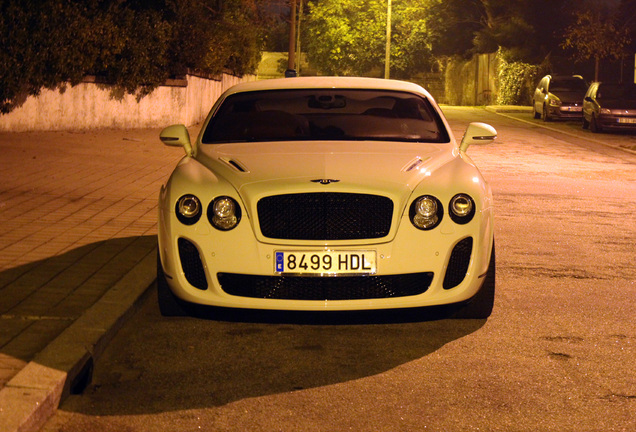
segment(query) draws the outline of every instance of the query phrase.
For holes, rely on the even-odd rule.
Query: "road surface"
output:
[[[595,142],[577,136],[592,136],[575,124],[552,124],[549,131],[529,114],[518,115],[524,122],[478,109],[444,108],[458,139],[470,120],[491,123],[500,134],[492,145],[470,147],[469,153],[493,186],[496,209],[497,296],[493,315],[487,320],[405,319],[314,324],[277,321],[181,318],[161,318],[152,292],[127,326],[120,331],[96,366],[93,381],[82,395],[71,396],[44,428],[44,432],[105,431],[493,431],[636,431],[636,182],[636,155],[602,145],[604,135],[594,135]],[[607,140],[633,145],[634,134],[611,135]]]

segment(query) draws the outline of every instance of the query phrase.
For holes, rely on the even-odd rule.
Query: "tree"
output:
[[[508,0],[436,0],[431,2],[425,20],[431,37],[432,51],[435,55],[451,56],[459,55],[466,58],[478,53],[490,53],[502,50],[510,60],[540,63],[560,42],[555,37],[563,27],[569,23],[571,12],[580,3],[576,0],[519,0],[512,2]]]
[[[97,51],[95,60],[92,65],[84,70],[85,74],[96,75],[127,93],[136,95],[139,99],[148,94],[167,79],[171,72],[168,66],[168,50],[173,34],[173,24],[165,19],[160,2],[144,4],[143,0],[125,2],[105,1],[92,10],[90,18],[91,22],[103,22],[99,35],[101,41],[96,47]]]
[[[430,2],[427,12],[423,18],[430,34],[429,41],[433,55],[441,56],[455,56],[470,57],[474,52],[473,40],[476,34],[483,26],[483,15],[479,0],[436,0]]]
[[[599,69],[600,61],[608,58],[619,59],[624,55],[625,49],[631,42],[628,28],[617,26],[617,18],[600,9],[577,11],[575,23],[567,28],[564,33],[564,40],[561,47],[574,50],[571,56],[575,61],[582,61],[593,59],[595,63],[595,81],[599,81]]]
[[[173,23],[173,37],[170,43],[169,56],[170,63],[169,68],[175,75],[182,75],[189,71],[217,74],[226,69],[238,75],[255,72],[260,59],[263,42],[263,18],[255,0],[170,0],[168,20]]]
[[[386,40],[387,0],[372,0],[364,2],[357,0],[321,0],[309,2],[309,14],[305,22],[308,37],[304,45],[312,64],[324,74],[381,76],[384,68]],[[426,24],[423,18],[426,9],[432,0],[392,0],[391,75],[398,77],[409,77],[418,69],[424,69],[433,64]]]
[[[0,113],[8,112],[17,106],[30,95],[38,95],[42,88],[53,88],[77,84],[87,75],[95,75],[124,92],[135,95],[140,98],[149,93],[171,76],[182,75],[189,71],[216,74],[227,69],[238,75],[254,72],[260,59],[262,43],[262,18],[258,3],[264,0],[0,0]]]
[[[100,44],[101,22],[96,23],[96,28],[92,27],[91,21],[87,16],[85,4],[52,0],[39,2],[24,0],[0,2],[0,112],[7,112],[22,101],[28,94],[38,94],[42,87],[55,87],[58,83],[68,81],[75,84],[81,80],[87,68],[91,67],[98,55],[99,48],[93,48]],[[67,20],[70,16],[76,18]]]
[[[312,62],[321,72],[331,75],[353,75],[366,73],[363,57],[373,56],[373,51],[378,51],[379,46],[367,46],[364,50],[360,45],[360,39],[366,38],[355,31],[358,23],[364,20],[362,10],[368,10],[363,3],[352,0],[325,0],[318,2],[308,2],[309,14],[307,20],[305,20],[309,37],[305,44],[308,55]],[[372,34],[378,34],[377,30],[366,29]],[[376,20],[376,25],[382,21]]]

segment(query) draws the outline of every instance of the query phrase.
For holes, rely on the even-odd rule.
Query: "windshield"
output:
[[[450,138],[441,119],[428,100],[415,94],[393,91],[330,89],[277,90],[239,93],[227,97],[209,123],[202,137],[202,143],[217,143],[263,141],[306,140],[385,140],[442,143],[449,142]]]
[[[550,92],[584,92],[588,89],[583,79],[573,78],[562,78],[560,79],[553,79],[550,85]]]
[[[620,84],[601,84],[597,92],[597,98],[600,99],[628,100],[632,101],[636,100],[636,85]]]

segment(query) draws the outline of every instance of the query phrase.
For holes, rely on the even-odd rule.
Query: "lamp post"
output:
[[[296,49],[295,53],[296,63],[296,68],[297,75],[300,75],[301,71],[302,52],[301,49],[301,22],[303,14],[303,0],[300,0],[297,12],[297,16],[296,39]]]
[[[386,40],[385,63],[385,71],[384,78],[389,80],[390,76],[390,58],[391,36],[391,0],[387,0],[387,15],[386,36]]]
[[[296,29],[296,0],[291,0],[290,23],[289,41],[288,62],[288,67],[285,73],[285,77],[291,77],[296,76],[295,65],[295,59],[296,37],[295,33]]]

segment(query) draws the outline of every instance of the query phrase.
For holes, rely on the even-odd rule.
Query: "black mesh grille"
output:
[[[217,275],[222,288],[226,293],[237,296],[256,298],[302,300],[344,300],[382,298],[400,297],[421,294],[427,290],[433,278],[433,272],[381,276],[323,277],[295,277],[261,276],[221,273]]]
[[[188,282],[193,286],[204,291],[208,287],[205,274],[198,250],[194,244],[187,240],[179,237],[178,242],[179,254],[183,271]]]
[[[387,197],[373,195],[344,193],[307,193],[305,194],[291,194],[272,196],[261,199],[258,203],[258,214],[261,231],[265,237],[280,239],[315,240],[343,240],[381,238],[387,236],[390,230],[393,211],[393,202]]]
[[[452,252],[449,261],[443,284],[443,289],[451,289],[458,285],[464,280],[470,261],[473,243],[472,237],[468,237],[457,243]]]

